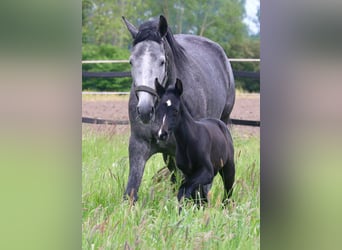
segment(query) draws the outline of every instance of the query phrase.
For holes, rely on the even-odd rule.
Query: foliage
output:
[[[251,37],[246,41],[242,44],[237,45],[232,49],[235,51],[240,51],[244,54],[246,58],[260,58],[260,52],[259,48],[260,44],[260,40],[259,39],[255,37]],[[236,88],[239,89],[245,90],[249,92],[259,92],[260,90],[260,81],[255,79],[243,78],[235,78],[236,82]],[[232,65],[233,70],[238,71],[259,72],[260,70],[259,62],[233,62]]]
[[[128,49],[131,45],[131,37],[120,17],[124,16],[132,23],[138,27],[142,22],[147,20],[152,17],[156,17],[162,14],[166,16],[171,29],[175,34],[180,33],[192,34],[204,36],[220,44],[224,49],[229,58],[259,58],[259,48],[260,40],[258,34],[253,37],[249,36],[246,25],[243,22],[245,12],[244,8],[245,0],[191,0],[185,1],[173,0],[82,0],[82,45],[91,44],[99,46],[105,44],[114,46],[119,49]],[[252,80],[244,79],[239,79],[238,87],[246,89],[248,91],[259,91],[259,83]],[[259,67],[257,63],[241,64],[238,66],[233,62],[233,69],[244,70],[257,71]],[[112,56],[111,59],[119,59]],[[256,23],[260,20],[256,18]]]
[[[82,30],[83,38],[82,40],[83,44],[94,44],[98,45],[105,44],[110,44],[122,48],[127,48],[131,38],[129,33],[123,23],[121,17],[124,16],[131,19],[135,22],[138,17],[141,17],[146,20],[150,16],[143,13],[149,9],[147,1],[139,0],[82,0],[83,13],[86,12],[86,14],[82,15]]]
[[[82,46],[82,60],[94,60],[99,59],[103,60],[118,59],[127,59],[129,56],[129,51],[115,47],[111,45],[93,45],[87,44]],[[82,89],[85,90],[112,91],[129,91],[131,84],[131,78],[83,78],[83,82]],[[126,63],[122,63],[118,64],[82,64],[82,71],[97,72],[117,72],[130,71],[130,66]]]
[[[83,206],[82,235],[82,249],[213,249],[260,249],[260,208],[260,177],[259,138],[243,138],[234,136],[234,140],[236,159],[236,182],[233,196],[234,202],[226,208],[221,207],[221,201],[223,194],[223,185],[220,177],[216,177],[211,191],[210,202],[208,206],[197,209],[191,201],[185,205],[182,214],[178,215],[178,204],[174,188],[168,180],[156,181],[152,178],[164,165],[161,155],[154,155],[147,163],[142,183],[139,192],[139,200],[133,207],[128,200],[124,202],[122,198],[128,174],[128,135],[116,135],[109,137],[84,130],[82,142],[82,202]]]

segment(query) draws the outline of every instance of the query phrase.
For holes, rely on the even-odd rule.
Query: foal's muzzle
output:
[[[166,141],[168,139],[169,133],[165,130],[159,130],[158,133],[158,139],[162,141]]]

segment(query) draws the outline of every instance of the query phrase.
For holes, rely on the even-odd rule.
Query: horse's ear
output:
[[[135,39],[136,35],[137,35],[138,31],[135,26],[128,21],[123,15],[122,18],[127,28],[131,34],[133,39]]]
[[[181,95],[183,91],[183,88],[181,80],[177,78],[175,86],[175,88],[179,95]]]
[[[160,34],[161,37],[164,37],[166,35],[168,28],[168,26],[166,18],[162,15],[160,15],[159,22],[158,30]]]
[[[161,98],[162,96],[165,92],[165,88],[159,83],[157,77],[155,80],[155,85],[156,91],[159,97]]]

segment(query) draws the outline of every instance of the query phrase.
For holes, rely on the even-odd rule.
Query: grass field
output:
[[[82,200],[83,204],[82,241],[82,249],[260,249],[260,176],[259,137],[242,137],[234,136],[236,171],[236,179],[233,197],[234,202],[226,208],[221,207],[221,201],[223,194],[223,186],[220,175],[216,176],[210,195],[210,202],[206,207],[196,208],[192,202],[188,202],[179,216],[178,211],[178,204],[175,191],[169,180],[156,181],[152,178],[164,165],[160,154],[154,155],[146,165],[143,179],[139,192],[139,201],[133,206],[122,198],[128,176],[129,167],[128,160],[128,135],[107,135],[84,130],[82,142]]]

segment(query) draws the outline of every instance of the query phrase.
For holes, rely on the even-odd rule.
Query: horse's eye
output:
[[[129,60],[129,64],[132,66],[133,65],[132,60]]]
[[[166,63],[165,62],[163,59],[160,63],[160,66],[162,66]]]

